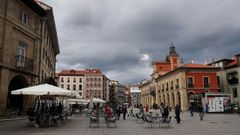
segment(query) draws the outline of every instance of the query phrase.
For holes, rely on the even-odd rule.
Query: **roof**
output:
[[[235,60],[232,60],[234,61],[229,64],[224,67],[227,68],[233,67],[238,65],[237,61],[238,62],[235,58]]]
[[[52,40],[54,48],[54,50],[56,54],[56,55],[60,53],[60,51],[58,41],[58,37],[56,28],[54,16],[53,12],[52,7],[46,4],[41,1],[35,0],[39,6],[41,6],[45,11],[46,9],[47,15],[47,21],[49,30]]]
[[[190,63],[186,64],[183,64],[185,65],[178,67],[181,68],[215,68],[217,67],[213,67],[209,65],[201,64]]]
[[[224,61],[233,61],[233,59],[219,59],[221,60],[214,61],[208,64],[208,65],[221,62]]]
[[[59,74],[59,76],[65,76],[63,75],[68,76],[66,75],[73,76],[77,76],[81,75],[79,76],[84,75],[102,75],[101,71],[98,69],[87,69],[83,70],[62,70]]]
[[[170,74],[176,72],[174,71],[178,71],[182,69],[189,69],[187,70],[192,69],[198,69],[213,70],[217,70],[221,69],[218,67],[214,67],[207,65],[203,64],[199,64],[190,63],[186,64],[185,64],[167,73],[163,75],[158,77],[159,78],[155,78],[158,79],[164,77]]]
[[[20,0],[33,11],[40,16],[42,16],[42,17],[46,15],[46,10],[41,7],[35,0]]]

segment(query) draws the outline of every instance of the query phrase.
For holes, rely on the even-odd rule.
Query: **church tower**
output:
[[[178,53],[177,54],[176,49],[174,45],[172,44],[174,43],[172,43],[169,49],[169,54],[166,58],[166,62],[169,62],[171,65],[171,71],[175,69],[180,66],[180,57]]]

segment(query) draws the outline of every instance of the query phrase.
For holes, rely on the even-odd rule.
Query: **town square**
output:
[[[135,135],[152,134],[181,135],[185,134],[234,135],[240,134],[239,124],[240,118],[240,45],[239,35],[240,27],[238,13],[240,2],[236,0],[223,1],[219,0],[213,0],[208,2],[199,0],[194,1],[188,0],[153,0],[149,1],[143,0],[45,0],[0,0],[0,135],[7,135],[15,134],[24,135],[66,135],[84,134],[91,135]]]

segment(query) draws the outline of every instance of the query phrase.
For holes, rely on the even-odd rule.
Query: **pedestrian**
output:
[[[140,104],[139,112],[139,116],[143,116],[144,114],[144,110],[142,104]]]
[[[193,115],[193,107],[191,103],[189,107],[190,116],[192,117]]]
[[[145,107],[145,112],[147,113],[149,110],[149,108],[147,104]]]
[[[201,122],[203,120],[204,112],[203,113],[203,108],[202,104],[199,104],[198,110],[200,119]]]
[[[169,115],[169,111],[168,106],[164,108],[163,117],[163,122],[165,122]]]
[[[180,112],[182,112],[182,111],[179,105],[176,105],[175,109],[175,113],[176,117],[175,117],[178,125],[179,124],[180,124],[181,119],[180,116]]]
[[[163,115],[164,111],[164,106],[162,102],[160,105],[160,112],[163,118],[164,113]]]
[[[119,121],[121,113],[122,109],[120,106],[117,108],[117,118]]]
[[[123,120],[127,119],[126,118],[127,111],[127,107],[125,106],[123,106],[122,110],[123,116]]]

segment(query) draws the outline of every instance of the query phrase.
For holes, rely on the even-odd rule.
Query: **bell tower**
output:
[[[173,70],[180,66],[180,57],[178,53],[177,54],[176,49],[173,43],[172,43],[169,49],[169,54],[166,58],[166,62],[169,62],[171,65],[171,70]]]

